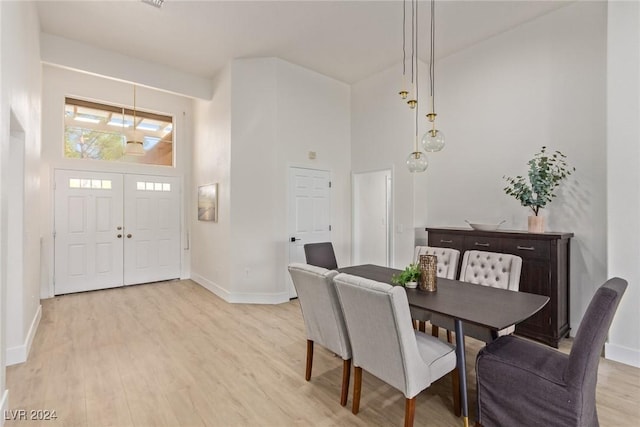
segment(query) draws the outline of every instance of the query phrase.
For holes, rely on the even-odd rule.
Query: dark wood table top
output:
[[[437,292],[429,292],[416,289],[406,289],[409,305],[489,328],[493,330],[500,330],[523,321],[537,312],[547,304],[549,297],[529,293],[512,291],[443,278],[437,278]],[[391,284],[391,279],[394,274],[398,274],[400,270],[370,264],[339,268],[338,272],[354,275],[385,283]]]

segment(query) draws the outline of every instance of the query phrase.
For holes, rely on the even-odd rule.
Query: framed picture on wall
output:
[[[218,183],[199,186],[198,189],[198,220],[203,221],[209,221],[218,222]]]

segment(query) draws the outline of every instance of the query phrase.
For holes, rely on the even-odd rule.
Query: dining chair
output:
[[[342,386],[340,404],[346,406],[348,395],[350,376],[352,352],[341,308],[333,282],[333,278],[338,272],[319,267],[298,263],[292,263],[288,267],[298,298],[304,320],[307,339],[306,370],[305,375],[306,381],[310,381],[313,363],[314,343],[318,343],[343,359]]]
[[[491,252],[471,250],[464,253],[460,271],[459,280],[480,285],[518,291],[522,265],[522,258],[515,255]],[[473,324],[463,323],[464,334],[485,342],[491,342],[498,336],[508,335],[515,331],[515,326],[513,325],[496,332]],[[439,332],[437,328],[441,327],[447,329],[447,339],[451,343],[451,332],[454,328],[454,319],[434,313],[431,320],[435,337]]]
[[[615,313],[628,283],[621,278],[612,278],[597,290],[584,315],[568,355],[546,346],[514,336],[501,337],[486,346],[478,353],[476,364],[479,416],[478,420],[483,427],[525,425],[533,427],[595,427],[599,425],[596,407],[596,388],[599,362],[602,349]],[[636,420],[628,420],[632,425]]]
[[[412,426],[415,412],[415,396],[434,382],[456,368],[455,348],[449,344],[413,329],[406,292],[403,287],[390,285],[356,276],[341,273],[334,277],[334,281],[342,308],[353,352],[354,379],[352,410],[355,415],[359,412],[363,369],[402,392],[405,397],[405,427]],[[459,394],[454,391],[454,399]]]
[[[437,258],[437,269],[436,273],[437,277],[441,277],[450,279],[454,279],[457,271],[460,252],[457,249],[425,246],[415,246],[413,264],[419,264],[421,255],[435,255]],[[420,331],[425,332],[425,323],[431,319],[431,313],[425,310],[410,307],[411,318],[419,324],[417,326]],[[432,327],[432,334],[437,336],[438,332],[437,327]]]
[[[305,256],[307,264],[324,268],[330,270],[334,270],[338,268],[334,250],[331,242],[321,242],[319,243],[310,243],[304,245]]]

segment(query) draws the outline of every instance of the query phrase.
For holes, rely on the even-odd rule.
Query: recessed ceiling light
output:
[[[161,8],[164,2],[164,0],[140,0],[144,3],[148,4],[157,8]]]

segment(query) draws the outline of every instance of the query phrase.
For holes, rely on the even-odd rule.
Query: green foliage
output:
[[[392,277],[392,283],[403,286],[409,282],[417,282],[420,278],[421,271],[417,264],[411,264],[405,268],[401,273]]]
[[[101,132],[89,129],[72,127],[65,127],[65,158],[76,158],[106,160],[119,160],[124,154],[123,136],[119,133],[115,133]]]
[[[555,191],[562,181],[574,172],[575,168],[569,166],[566,162],[566,156],[558,150],[549,155],[546,151],[547,147],[543,146],[540,152],[535,155],[528,163],[529,167],[528,180],[522,176],[510,177],[502,176],[508,183],[504,190],[506,194],[515,197],[523,206],[531,208],[537,217],[540,209],[545,207],[556,196]]]

